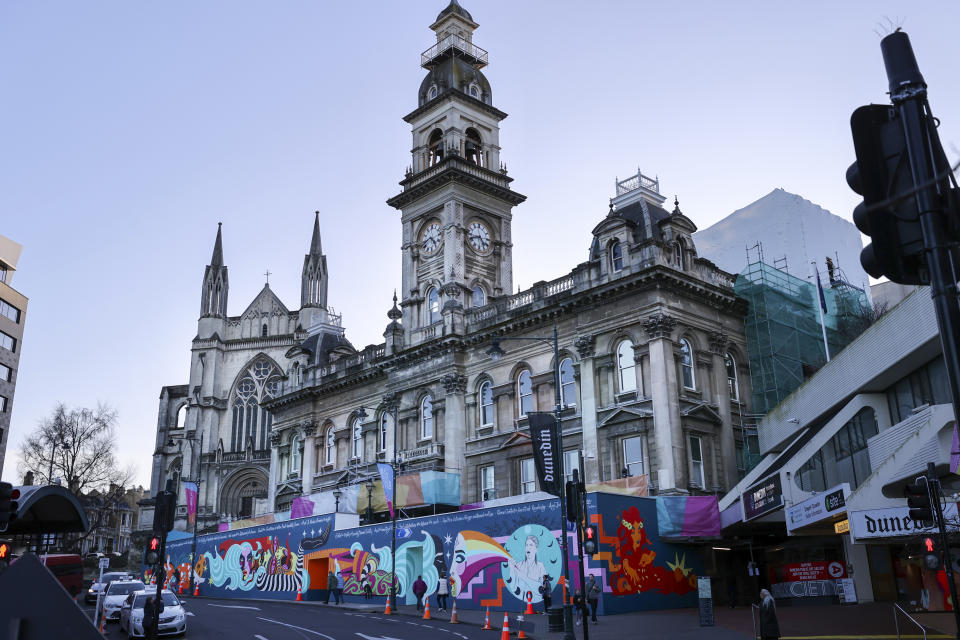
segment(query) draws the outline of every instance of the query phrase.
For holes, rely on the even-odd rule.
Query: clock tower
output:
[[[436,33],[437,43],[421,54],[421,66],[428,71],[419,88],[418,107],[403,119],[412,127],[412,161],[401,184],[403,191],[386,202],[401,212],[402,230],[402,299],[408,346],[446,334],[462,332],[464,309],[486,305],[512,292],[512,249],[511,230],[512,208],[526,198],[511,189],[505,166],[500,162],[499,123],[508,115],[493,106],[491,87],[481,70],[488,62],[488,52],[472,43],[473,31],[479,26],[456,0],[452,0],[430,27]]]

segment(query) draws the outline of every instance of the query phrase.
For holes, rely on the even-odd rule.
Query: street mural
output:
[[[368,585],[374,597],[385,597],[394,571],[399,604],[414,604],[413,584],[419,576],[428,586],[427,595],[435,594],[440,580],[448,580],[451,594],[461,608],[495,608],[521,612],[529,599],[535,606],[543,601],[539,589],[545,575],[554,589],[554,602],[559,602],[563,588],[561,535],[566,531],[570,548],[572,590],[581,589],[576,562],[576,537],[572,525],[562,528],[558,500],[541,501],[398,521],[395,558],[390,545],[390,523],[334,531],[332,515],[314,516],[201,536],[197,540],[197,561],[191,560],[191,539],[168,543],[164,581],[187,580],[192,571],[202,594],[222,597],[294,599],[299,591],[306,600],[325,599],[329,573],[343,577],[345,597],[363,599]],[[595,575],[602,586],[601,613],[694,605],[699,556],[692,547],[667,543],[658,537],[655,499],[592,493],[588,498],[588,509],[600,532],[599,552],[585,562],[586,573]]]

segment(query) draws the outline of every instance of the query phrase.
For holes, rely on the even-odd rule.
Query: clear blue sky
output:
[[[0,3],[0,232],[25,246],[13,285],[30,299],[4,480],[17,480],[18,443],[57,402],[89,406],[104,401],[119,409],[119,457],[137,465],[139,481],[148,480],[160,386],[187,382],[190,341],[196,332],[203,269],[209,260],[217,222],[224,221],[224,255],[230,270],[229,313],[239,315],[260,288],[269,268],[271,285],[291,309],[299,305],[299,277],[315,210],[319,209],[331,280],[328,300],[343,316],[348,336],[357,347],[381,342],[392,291],[400,285],[399,214],[385,204],[410,161],[410,133],[401,117],[416,107],[420,53],[435,41],[428,27],[446,0],[395,2],[159,2],[41,1]],[[951,160],[960,149],[960,103],[955,58],[960,6],[957,2],[555,2],[462,0],[480,26],[474,42],[490,51],[488,74],[496,106],[510,114],[501,131],[502,157],[528,201],[514,211],[515,283],[523,287],[563,275],[587,257],[591,228],[605,215],[615,179],[637,171],[660,177],[661,187],[702,228],[780,186],[848,219],[857,199],[843,180],[853,156],[848,117],[859,104],[885,101],[886,83],[876,30],[888,17],[910,33]]]

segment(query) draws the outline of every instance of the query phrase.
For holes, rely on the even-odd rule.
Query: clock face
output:
[[[421,238],[421,248],[424,254],[431,255],[436,253],[439,249],[441,245],[441,228],[439,223],[433,222],[426,227],[422,233]]]
[[[483,223],[475,221],[470,224],[468,228],[468,238],[471,245],[477,252],[482,253],[488,252],[491,246],[491,234],[489,230]]]

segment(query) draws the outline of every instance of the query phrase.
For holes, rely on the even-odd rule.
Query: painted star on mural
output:
[[[448,534],[444,536],[444,544],[450,544],[452,541],[452,536],[451,536]]]
[[[310,534],[311,532],[311,537],[315,536],[315,529],[311,529]]]

